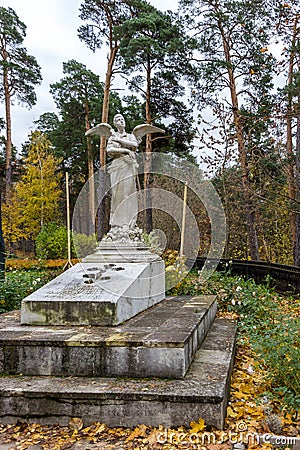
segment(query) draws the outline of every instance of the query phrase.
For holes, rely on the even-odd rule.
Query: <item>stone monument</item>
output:
[[[96,251],[49,283],[23,300],[21,310],[0,315],[0,376],[6,374],[1,378],[0,401],[0,419],[7,423],[19,420],[67,425],[72,417],[80,417],[86,425],[96,421],[112,426],[134,427],[140,424],[170,427],[187,426],[201,417],[209,425],[222,429],[224,424],[234,352],[236,328],[234,321],[216,318],[217,304],[215,297],[203,295],[195,297],[182,296],[165,298],[164,264],[160,257],[151,253],[141,240],[141,232],[136,225],[137,205],[135,152],[142,136],[146,133],[162,131],[150,125],[140,125],[130,134],[126,133],[124,117],[118,114],[114,120],[117,132],[107,124],[100,124],[89,131],[89,135],[104,135],[108,138],[107,152],[114,159],[109,169],[111,179],[112,203],[109,232]]]
[[[125,119],[120,113],[113,117],[117,132],[108,124],[102,123],[89,130],[86,135],[90,136],[97,135],[107,137],[107,154],[114,159],[108,169],[111,181],[111,204],[110,229],[107,235],[100,243],[97,251],[37,291],[30,295],[22,302],[21,317],[22,324],[41,325],[118,325],[165,298],[165,286],[164,263],[160,257],[150,252],[141,239],[142,230],[136,226],[138,208],[136,182],[137,164],[135,153],[142,138],[145,134],[165,131],[154,126],[146,124],[139,125],[130,133],[125,132]]]

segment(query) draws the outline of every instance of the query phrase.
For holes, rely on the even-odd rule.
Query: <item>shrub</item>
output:
[[[36,252],[38,257],[42,259],[60,259],[62,258],[67,259],[68,255],[67,236],[67,230],[65,226],[58,225],[54,223],[50,223],[44,227],[37,237],[36,242]],[[95,234],[88,236],[84,234],[73,232],[71,238],[71,252],[74,257],[75,254],[77,258],[82,258],[89,254],[93,253],[96,249],[97,245],[97,240]]]
[[[162,245],[160,241],[160,237],[158,233],[158,230],[154,230],[149,233],[149,235],[145,230],[142,234],[142,240],[145,244],[145,245],[149,247],[150,251],[159,255],[162,255],[163,251],[163,249]]]
[[[63,269],[66,263],[66,259],[45,260],[25,259],[6,259],[6,270],[10,270],[17,269],[19,270],[24,269],[40,269],[44,268],[53,269]],[[74,265],[79,261],[73,257],[72,262]]]
[[[40,261],[32,259],[22,259],[8,258],[10,259],[6,259],[5,266],[6,268],[6,272],[7,270],[20,269],[31,269],[38,268],[42,267],[43,263]]]
[[[36,239],[36,253],[39,258],[44,259],[52,259],[67,258],[68,254],[67,239],[67,230],[65,226],[58,225],[55,223],[50,223],[44,227],[38,235]]]
[[[82,258],[90,254],[95,252],[97,245],[97,241],[95,233],[89,236],[74,232],[72,234],[72,238],[74,247],[74,251],[76,255],[77,258]]]
[[[60,270],[33,269],[31,270],[11,270],[7,271],[5,281],[0,283],[0,313],[6,312],[20,308],[22,299],[37,289],[41,287],[60,273]]]

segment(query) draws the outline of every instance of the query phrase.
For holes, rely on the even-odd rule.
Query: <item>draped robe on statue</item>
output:
[[[115,132],[109,139],[107,145],[107,154],[114,158],[108,170],[110,176],[112,197],[111,198],[111,204],[110,225],[112,229],[116,228],[125,228],[134,229],[136,224],[138,209],[136,182],[137,170],[138,165],[133,151],[137,148],[138,143],[133,134]],[[118,137],[127,142],[126,146],[122,146],[114,141],[114,137]]]

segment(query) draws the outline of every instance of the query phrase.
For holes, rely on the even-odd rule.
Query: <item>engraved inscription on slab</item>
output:
[[[69,283],[71,284],[58,291],[54,290],[46,292],[43,297],[58,298],[62,298],[66,300],[70,299],[70,300],[75,298],[79,299],[84,298],[84,299],[89,298],[92,300],[98,297],[100,297],[103,292],[103,288],[102,288],[97,284],[90,285],[82,283],[80,283],[76,280],[78,282]]]

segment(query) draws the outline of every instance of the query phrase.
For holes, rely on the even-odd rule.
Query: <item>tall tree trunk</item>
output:
[[[293,248],[295,245],[295,215],[294,211],[295,197],[295,185],[294,162],[293,148],[292,135],[292,113],[290,108],[288,108],[286,123],[286,141],[287,165],[287,169],[288,189],[290,201],[290,226]]]
[[[94,174],[94,167],[92,147],[90,137],[87,136],[87,164],[88,168],[89,190],[89,214],[90,218],[89,223],[89,232],[91,235],[94,231],[92,224],[93,224],[95,217],[95,194],[93,178]],[[85,109],[85,128],[87,132],[91,128],[89,116],[90,115],[89,106],[87,100],[86,100],[84,105]]]
[[[116,57],[118,50],[118,46],[116,42],[111,48],[108,63],[106,75],[105,80],[103,100],[102,110],[101,123],[108,123],[109,111],[109,99],[110,95],[111,81],[113,73],[113,68]],[[100,165],[101,167],[105,166],[106,160],[106,141],[105,137],[101,137],[100,144]]]
[[[228,205],[229,204],[228,199],[228,192],[226,183],[225,172],[226,165],[227,159],[227,143],[226,145],[226,149],[221,171],[221,181],[222,183],[224,204],[225,214],[226,217],[230,217],[228,215],[229,208]],[[226,227],[226,240],[224,250],[225,259],[226,258],[228,257],[228,243],[229,231],[229,227]]]
[[[2,193],[0,189],[0,280],[3,280],[5,277],[5,247],[2,230]]]
[[[241,122],[241,118],[237,107],[234,106],[234,120],[237,136],[238,144],[239,160],[241,168],[242,174],[242,181],[243,191],[245,206],[245,212],[247,227],[249,241],[250,255],[252,260],[259,260],[258,240],[255,225],[255,212],[252,201],[252,193],[249,178],[249,173],[247,161],[247,157],[243,135],[243,130]],[[234,90],[232,94],[235,94]]]
[[[297,208],[295,215],[295,235],[294,258],[294,263],[296,266],[300,266],[300,94],[298,97],[298,102],[297,121],[296,144],[296,149],[295,182],[295,197]]]
[[[287,109],[286,124],[286,143],[287,165],[288,186],[289,190],[290,204],[291,211],[290,212],[290,224],[293,247],[294,249],[295,247],[296,232],[295,227],[295,215],[294,211],[295,197],[295,180],[294,165],[293,140],[292,124],[293,118],[293,96],[292,92],[289,92],[288,95]],[[294,62],[294,52],[292,52],[290,57],[289,64],[288,86],[291,86],[293,82]]]
[[[5,202],[9,201],[11,197],[12,181],[12,144],[11,121],[11,114],[10,93],[8,79],[8,72],[6,68],[4,68],[3,79],[4,90],[5,106],[6,128],[6,163],[5,196]]]
[[[229,44],[221,24],[219,26],[222,37],[225,56],[226,60],[229,79],[230,90],[233,114],[238,146],[239,161],[240,163],[242,175],[242,183],[244,200],[245,206],[244,204],[247,229],[249,242],[250,254],[252,260],[258,260],[259,258],[258,240],[255,225],[255,212],[252,201],[252,194],[249,176],[247,157],[243,132],[243,125],[241,121],[241,116],[239,110],[239,106],[236,85],[231,60]]]
[[[288,92],[287,110],[286,125],[286,139],[287,167],[288,187],[291,206],[290,217],[290,227],[293,247],[295,255],[296,236],[295,211],[294,213],[295,197],[295,176],[294,169],[295,165],[293,149],[292,123],[293,119],[293,94],[290,88]],[[296,51],[292,50],[290,54],[288,72],[288,88],[292,86],[294,74],[295,52]],[[295,42],[297,31],[297,19],[295,19],[293,26],[293,33],[291,47],[293,49],[295,48]]]
[[[152,141],[151,134],[146,135],[145,161],[144,168],[144,175],[145,215],[145,222],[146,232],[149,233],[153,230],[152,201],[151,192],[151,185],[152,177],[151,173],[152,161]],[[151,110],[151,71],[150,58],[148,58],[147,73],[146,101],[146,123],[150,124],[152,123]]]
[[[100,137],[100,164],[99,189],[99,198],[102,199],[99,203],[98,216],[98,239],[101,240],[106,232],[106,208],[106,177],[104,168],[106,163],[106,141],[105,137]],[[103,101],[102,110],[101,123],[108,123],[109,109],[109,101],[111,82],[113,72],[113,68],[116,57],[118,50],[118,44],[112,40],[112,33],[111,35],[110,52],[109,57],[105,81]]]

